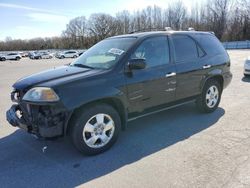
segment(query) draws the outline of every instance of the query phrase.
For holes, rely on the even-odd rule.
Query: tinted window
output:
[[[179,62],[183,62],[187,60],[193,60],[197,58],[198,58],[197,46],[196,45],[195,41],[191,38],[185,35],[173,35],[172,37],[174,45],[176,61]]]
[[[208,34],[200,34],[196,36],[197,40],[201,46],[206,52],[206,53],[210,55],[214,55],[218,54],[225,53],[225,49],[224,48],[220,42],[214,35]]]
[[[148,67],[152,67],[160,65],[169,63],[169,48],[168,44],[167,37],[161,36],[163,37],[156,37],[147,39],[143,41],[133,54],[132,53],[131,59],[136,58],[143,58],[146,60],[147,66]]]

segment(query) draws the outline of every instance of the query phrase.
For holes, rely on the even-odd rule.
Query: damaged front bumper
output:
[[[22,101],[19,102],[15,100],[12,101],[19,103],[13,105],[6,113],[6,118],[9,123],[14,127],[18,127],[26,131],[39,137],[50,138],[59,136],[63,136],[65,131],[64,128],[70,116],[70,114],[62,104],[34,104]]]

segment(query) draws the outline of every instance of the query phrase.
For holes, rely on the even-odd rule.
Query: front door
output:
[[[147,64],[145,69],[137,70],[133,70],[126,76],[127,88],[127,95],[129,103],[130,103],[129,112],[140,112],[149,108],[152,107],[170,102],[175,99],[176,80],[175,73],[175,65],[171,63],[170,64],[169,45],[167,36],[158,36],[156,37],[151,37],[143,41],[131,55],[130,59],[137,58],[144,58]]]

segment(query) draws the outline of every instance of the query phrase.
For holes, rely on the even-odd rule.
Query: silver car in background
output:
[[[60,59],[67,58],[77,58],[79,55],[77,51],[73,50],[69,50],[67,51],[61,52],[56,55],[56,57]]]
[[[250,76],[250,56],[245,60],[244,69],[244,76]]]

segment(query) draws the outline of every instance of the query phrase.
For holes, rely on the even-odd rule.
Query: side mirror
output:
[[[146,60],[141,58],[136,58],[138,59],[133,59],[129,60],[128,65],[128,66],[130,70],[137,69],[144,69],[146,66]]]

